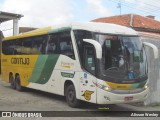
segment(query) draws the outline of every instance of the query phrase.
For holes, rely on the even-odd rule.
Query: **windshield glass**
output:
[[[138,82],[136,79],[141,80],[146,80],[147,70],[146,57],[141,40],[136,36],[117,36],[111,35],[97,34],[99,35],[98,40],[100,43],[102,47],[102,58],[100,61],[100,72],[102,79],[106,79],[108,81],[112,81],[125,83]]]
[[[84,63],[85,57],[84,52],[85,54],[85,49],[84,47],[86,43],[82,41],[84,40],[82,39],[90,39],[98,41],[101,44],[102,48],[102,59],[100,59],[96,60],[95,64],[96,68],[95,76],[100,79],[112,82],[121,83],[132,83],[141,82],[147,80],[147,64],[146,55],[141,41],[139,37],[137,36],[133,36],[115,35],[111,35],[82,30],[74,30],[75,37],[78,49],[79,57],[81,62],[82,68],[86,69]]]

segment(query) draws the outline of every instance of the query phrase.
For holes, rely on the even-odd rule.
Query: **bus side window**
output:
[[[14,55],[21,55],[22,53],[22,41],[19,39],[18,38],[15,42],[14,49]]]
[[[84,30],[74,30],[75,38],[77,45],[79,55],[80,59],[80,61],[83,68],[84,66],[83,60],[84,58],[84,54],[83,56],[84,50],[84,46],[83,42],[84,44],[83,39],[92,39],[93,37],[92,36],[92,32]]]
[[[60,33],[59,46],[60,44],[60,54],[66,55],[67,56],[73,59],[75,59],[75,57],[72,43],[70,32],[69,31],[67,32]]]
[[[13,55],[14,53],[14,41],[3,41],[2,44],[3,48],[2,46],[2,53],[6,55]]]
[[[21,52],[22,50],[22,54],[31,54],[32,48],[32,38],[24,38],[23,40],[23,44],[22,48]]]
[[[85,52],[84,65],[86,70],[91,73],[95,75],[95,52],[94,47],[88,46],[85,47]]]
[[[42,35],[44,36],[38,36],[33,38],[33,45],[32,54],[45,54],[46,53],[46,49],[47,37],[48,39],[47,35]]]
[[[106,40],[103,46],[103,54],[104,52],[103,58],[104,60],[103,61],[105,65],[104,68],[105,66],[105,70],[107,70],[107,69],[112,67],[112,57],[111,44],[111,40]]]
[[[47,53],[48,54],[56,54],[59,52],[57,50],[58,38],[57,34],[53,34],[49,36],[49,42],[48,40],[47,51],[46,49]]]

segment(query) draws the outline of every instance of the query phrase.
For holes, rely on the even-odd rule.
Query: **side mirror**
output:
[[[83,39],[83,41],[91,44],[95,47],[96,51],[96,57],[99,59],[103,58],[102,57],[102,48],[99,42],[96,41],[92,39]]]
[[[158,55],[158,48],[154,45],[150,43],[146,42],[143,42],[144,46],[147,46],[153,49],[154,57],[156,60],[159,56]]]

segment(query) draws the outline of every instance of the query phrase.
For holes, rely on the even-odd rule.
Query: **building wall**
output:
[[[2,31],[0,31],[0,75],[1,73],[1,47],[2,45],[1,46],[2,40],[4,37]]]
[[[153,44],[158,48],[159,52],[159,57],[158,59],[154,59],[154,55],[152,49],[147,47],[145,47],[147,56],[148,66],[149,80],[150,90],[150,94],[149,98],[145,101],[145,104],[148,105],[158,103],[160,103],[160,91],[159,93],[160,89],[160,36],[159,38],[154,36],[149,35],[148,37],[145,35],[146,36],[142,35],[141,34],[142,41],[151,43]]]

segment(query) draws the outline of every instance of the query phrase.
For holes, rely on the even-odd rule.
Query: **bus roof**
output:
[[[134,30],[130,28],[123,26],[109,23],[105,23],[93,22],[81,22],[79,23],[75,23],[65,24],[52,27],[55,29],[50,30],[49,33],[55,32],[56,31],[60,29],[64,29],[62,30],[69,28],[73,30],[86,30],[94,32],[106,33],[107,35],[107,33],[110,34],[115,34],[120,35],[118,34],[125,35],[138,35],[138,33]]]
[[[5,37],[3,40],[10,40],[14,39],[27,37],[40,35],[47,34],[49,30],[53,29],[52,28],[51,25],[50,27],[46,27],[34,30],[27,32],[14,36]]]
[[[66,30],[68,29],[79,30],[86,30],[94,32],[98,32],[103,33],[112,34],[131,35],[138,35],[136,31],[130,28],[124,26],[108,23],[89,22],[85,22],[81,23],[72,23],[59,25],[52,27],[47,27],[35,30],[14,36],[4,38],[4,40],[9,40],[14,39],[27,37],[41,35],[46,34],[53,33]]]

